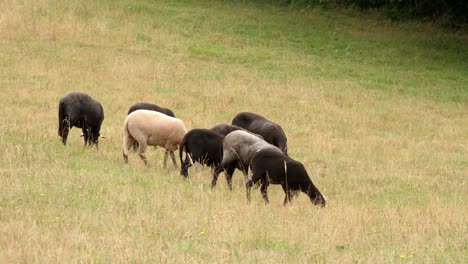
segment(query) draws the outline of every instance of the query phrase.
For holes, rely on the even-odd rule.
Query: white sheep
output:
[[[164,163],[164,168],[166,168],[168,155],[170,154],[175,167],[177,167],[174,151],[178,149],[179,143],[187,132],[187,130],[182,120],[154,111],[144,110],[137,110],[128,115],[124,122],[123,152],[124,162],[128,164],[128,155],[129,149],[136,140],[139,144],[139,155],[147,166],[147,161],[145,153],[147,145],[154,146],[160,146],[165,148]]]

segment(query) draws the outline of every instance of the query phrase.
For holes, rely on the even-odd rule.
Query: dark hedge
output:
[[[465,27],[468,23],[468,0],[254,0],[254,2],[260,2],[278,5],[298,7],[312,7],[319,6],[327,8],[340,7],[354,7],[360,9],[382,9],[392,20],[402,20],[411,19],[430,20],[446,26],[457,27]]]

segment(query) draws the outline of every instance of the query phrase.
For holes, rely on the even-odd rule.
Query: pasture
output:
[[[94,1],[9,0],[0,2],[0,114],[0,263],[123,263],[278,262],[299,263],[468,263],[468,215],[468,37],[465,33],[450,32],[422,22],[392,23],[373,14],[363,14],[355,11],[299,10],[250,3],[246,1],[156,1],[142,0]],[[303,193],[289,205],[283,208],[284,193],[279,185],[269,186],[270,206],[265,206],[259,190],[252,189],[252,202],[247,204],[242,173],[235,171],[232,192],[221,174],[215,191],[210,190],[211,172],[209,168],[190,169],[190,177],[186,181],[170,163],[167,169],[162,168],[163,149],[147,148],[148,168],[132,150],[125,166],[122,156],[123,122],[129,107],[137,101],[147,101],[172,109],[188,128],[209,128],[219,122],[228,122],[240,111],[256,112],[281,125],[288,136],[288,154],[304,164],[315,184],[330,199],[326,208],[315,207]],[[80,129],[73,128],[64,147],[57,134],[58,125],[57,110],[59,98],[69,91],[83,91],[102,103],[105,114],[99,148],[84,148]]]

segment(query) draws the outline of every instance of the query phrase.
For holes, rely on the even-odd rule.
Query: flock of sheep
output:
[[[242,171],[246,185],[247,198],[250,202],[251,187],[258,182],[262,183],[260,188],[265,204],[269,203],[267,189],[269,184],[281,184],[285,193],[284,205],[290,202],[292,197],[301,191],[309,197],[312,203],[324,207],[328,201],[313,183],[302,163],[293,159],[287,155],[287,138],[281,126],[255,113],[243,112],[236,115],[230,124],[218,124],[209,129],[194,129],[187,131],[183,121],[177,118],[171,110],[148,103],[137,103],[130,108],[123,126],[123,154],[124,162],[128,163],[129,148],[138,149],[140,158],[147,164],[147,159],[145,154],[147,146],[162,146],[165,150],[163,167],[167,167],[167,159],[170,154],[174,166],[178,167],[174,152],[178,149],[181,166],[180,174],[188,178],[188,169],[196,162],[214,168],[212,183],[214,189],[219,173],[224,171],[230,188],[232,189],[232,176],[235,169]],[[58,134],[62,139],[62,143],[66,145],[69,130],[74,126],[82,129],[85,145],[92,144],[98,145],[101,125],[104,119],[104,112],[100,103],[86,94],[77,92],[69,92],[60,99],[58,113],[59,119]]]

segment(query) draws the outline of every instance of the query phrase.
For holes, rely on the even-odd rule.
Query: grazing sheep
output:
[[[285,193],[284,205],[291,201],[291,195],[297,193],[300,191],[305,192],[314,205],[326,206],[327,200],[323,194],[319,191],[310,178],[303,164],[289,157],[283,153],[269,149],[261,149],[254,154],[250,166],[252,174],[252,179],[249,179],[246,184],[248,201],[250,201],[250,192],[252,185],[260,180],[261,182],[261,192],[266,204],[269,203],[267,192],[268,184],[281,184],[282,187]]]
[[[139,143],[139,155],[147,166],[147,161],[145,153],[147,145],[154,146],[160,146],[165,148],[164,162],[163,164],[166,169],[168,155],[170,154],[175,167],[177,167],[174,151],[178,149],[179,144],[187,130],[184,124],[180,119],[171,117],[155,111],[145,110],[137,110],[127,116],[124,122],[123,155],[125,163],[128,163],[128,151],[131,145],[136,141]]]
[[[70,129],[74,126],[82,129],[85,146],[88,144],[95,144],[98,148],[98,140],[100,136],[100,131],[102,123],[104,119],[104,112],[100,103],[86,94],[78,92],[69,92],[60,99],[58,112],[59,122],[58,135],[62,138],[62,142],[65,146]]]
[[[254,113],[248,112],[241,112],[234,117],[232,121],[232,125],[236,125],[254,133],[261,135],[264,139],[264,140],[273,145],[278,147],[281,151],[287,155],[287,138],[281,126],[271,121],[260,115]]]
[[[225,137],[222,135],[207,129],[191,129],[184,137],[180,143],[179,148],[179,156],[181,164],[181,169],[180,173],[185,177],[188,177],[188,168],[193,165],[193,162],[197,162],[211,167],[219,165],[222,159],[223,150],[222,149],[222,144]],[[185,161],[183,161],[183,151],[187,152],[186,153]],[[233,171],[232,169],[231,176]]]
[[[224,134],[228,134],[233,131],[241,130],[254,135],[260,138],[263,138],[261,136],[254,134],[242,128],[226,124],[218,124],[209,129],[192,129],[185,135],[180,144],[179,148],[179,152],[181,164],[181,175],[188,178],[188,168],[192,166],[194,162],[198,162],[201,164],[209,166],[213,168],[220,164],[223,156],[223,147],[222,147],[225,136]],[[230,180],[235,169],[235,165],[226,169],[227,179]],[[184,162],[181,155],[184,150],[186,153],[185,161]],[[232,187],[229,181],[229,187]]]
[[[213,174],[212,187],[213,189],[215,187],[219,173],[224,170],[230,172],[237,168],[243,171],[244,177],[246,183],[248,179],[248,167],[255,152],[261,149],[271,149],[280,153],[282,153],[280,149],[268,143],[261,138],[247,131],[238,130],[230,133],[226,136],[223,142],[223,157],[220,165],[216,167]],[[229,185],[231,188],[232,175],[228,173],[226,176]]]
[[[167,115],[172,117],[176,117],[171,109],[161,107],[155,104],[144,102],[140,102],[132,105],[129,109],[127,115],[137,110],[150,110],[159,112]],[[136,151],[138,148],[138,142],[135,142],[133,145],[133,149]]]

